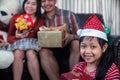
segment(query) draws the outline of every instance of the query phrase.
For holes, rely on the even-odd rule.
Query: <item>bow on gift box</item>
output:
[[[34,25],[31,18],[29,14],[22,14],[24,15],[20,15],[17,19],[16,17],[16,21],[15,26],[18,31],[21,31],[19,32],[26,30],[24,31],[29,31],[33,30],[34,26]]]
[[[67,24],[63,24],[63,25],[55,27],[51,26],[50,27],[42,26],[38,29],[41,31],[67,31],[68,27]]]

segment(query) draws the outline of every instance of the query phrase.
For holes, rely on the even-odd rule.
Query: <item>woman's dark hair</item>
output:
[[[37,5],[37,9],[35,15],[39,20],[41,17],[41,0],[36,0]],[[23,3],[23,7],[22,5],[23,12],[21,13],[25,13],[25,12],[24,8],[25,4],[28,0],[24,0]]]
[[[104,80],[105,77],[108,70],[111,66],[114,61],[114,59],[111,47],[108,45],[108,47],[106,51],[102,54],[100,61],[97,67],[95,76],[95,80]],[[104,44],[108,42],[100,38],[97,38],[98,42],[102,49],[104,45]],[[81,37],[80,39],[80,43],[83,41],[84,37]],[[95,37],[90,37],[90,39],[93,39]]]

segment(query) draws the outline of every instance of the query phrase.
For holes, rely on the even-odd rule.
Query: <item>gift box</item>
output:
[[[73,72],[69,72],[61,74],[61,80],[94,80],[92,77],[81,71],[82,72],[77,72],[71,71]]]
[[[63,47],[63,42],[64,44],[63,40],[64,36],[64,32],[62,31],[38,31],[38,43],[40,46],[41,47],[54,48],[59,48]]]
[[[19,16],[18,16],[15,21],[15,26],[16,28],[19,32],[30,31],[34,29],[34,24],[30,15],[31,14],[23,14]]]

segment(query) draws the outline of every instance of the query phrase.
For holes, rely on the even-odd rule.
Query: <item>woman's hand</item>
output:
[[[25,38],[29,35],[29,31],[25,31],[21,33],[16,33],[16,38]]]

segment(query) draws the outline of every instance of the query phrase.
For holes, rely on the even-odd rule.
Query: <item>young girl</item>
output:
[[[8,33],[8,42],[12,44],[10,45],[9,45],[7,49],[10,50],[14,50],[14,55],[13,70],[12,68],[13,72],[13,80],[21,80],[23,71],[23,60],[25,56],[27,60],[27,64],[29,72],[32,78],[32,80],[40,80],[39,63],[37,57],[38,59],[37,54],[38,56],[37,51],[41,50],[40,49],[40,48],[36,42],[37,42],[37,32],[39,29],[39,27],[43,25],[43,22],[41,20],[41,13],[40,9],[41,5],[41,0],[24,0],[23,5],[23,13],[21,14],[16,15],[11,19]],[[27,25],[32,25],[32,27],[30,26],[28,30],[26,30],[26,24],[27,23],[22,22],[22,26],[21,24],[16,24],[22,21],[24,21],[20,19],[24,19],[25,18],[24,22],[25,21],[28,21],[33,22],[28,24]],[[19,25],[21,25],[20,27],[19,29]],[[25,30],[22,29],[24,29],[25,27]],[[28,17],[29,16],[31,17]]]
[[[78,31],[78,35],[80,36],[80,54],[82,58],[84,61],[79,63],[75,65],[72,71],[74,72],[78,71],[77,72],[81,71],[89,75],[95,79],[96,80],[120,80],[120,76],[118,67],[113,63],[113,53],[111,53],[110,48],[108,44],[108,41],[106,33],[103,31],[105,31],[103,26],[101,24],[99,20],[96,15],[92,15],[87,21],[82,30]]]

